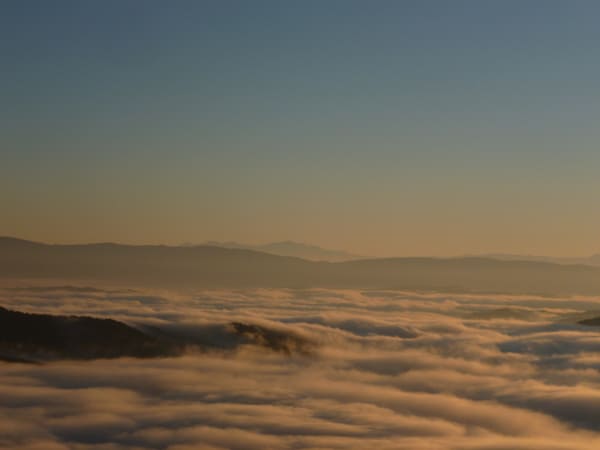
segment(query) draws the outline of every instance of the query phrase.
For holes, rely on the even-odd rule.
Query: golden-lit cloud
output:
[[[564,299],[527,296],[425,294],[391,291],[295,290],[200,291],[195,293],[151,292],[73,287],[24,287],[0,291],[3,306],[28,311],[110,316],[137,326],[157,326],[202,340],[207,344],[201,353],[191,347],[185,356],[170,358],[48,362],[41,365],[3,364],[0,379],[0,448],[150,449],[349,449],[556,449],[596,449],[600,443],[600,385],[597,378],[600,339],[595,328],[577,325],[569,317],[595,308],[595,298],[572,298],[568,310]],[[285,354],[251,343],[224,345],[227,327],[233,320],[258,326],[314,344],[314,352]],[[506,309],[529,312],[525,318],[505,317]],[[472,318],[485,313],[485,319]]]

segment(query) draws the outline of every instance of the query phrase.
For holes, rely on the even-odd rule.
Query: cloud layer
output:
[[[271,290],[183,292],[148,292],[81,287],[9,285],[0,290],[1,306],[31,312],[81,314],[115,318],[137,326],[156,326],[217,344],[223,340],[223,328],[234,322],[257,325],[311,344],[311,352],[277,352],[250,340],[234,346],[215,345],[206,351],[189,350],[183,357],[147,360],[123,359],[84,362],[60,361],[38,365],[0,363],[0,448],[47,449],[257,449],[488,449],[600,449],[600,329],[575,324],[582,317],[593,316],[600,307],[595,298],[561,298],[425,294],[391,291]]]

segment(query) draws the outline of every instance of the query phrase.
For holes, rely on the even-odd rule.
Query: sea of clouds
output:
[[[27,312],[87,315],[109,317],[142,327],[150,326],[220,340],[224,328],[233,321],[265,327],[306,343],[305,351],[282,352],[251,344],[204,349],[192,348],[181,357],[158,359],[129,359],[48,362],[40,365],[0,363],[0,448],[39,449],[213,449],[405,449],[409,450],[600,449],[600,329],[576,324],[579,319],[600,316],[600,299],[343,290],[281,290],[166,292],[91,287],[7,285],[0,289],[0,306]]]

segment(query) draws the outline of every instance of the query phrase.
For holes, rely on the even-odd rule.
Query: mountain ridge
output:
[[[595,253],[588,256],[580,257],[555,257],[549,256],[527,255],[500,253],[485,253],[487,254],[473,255],[465,255],[468,256],[479,256],[487,258],[510,261],[525,261],[548,262],[559,264],[578,264],[600,266],[600,253]]]
[[[283,256],[293,256],[313,261],[317,261],[338,262],[365,258],[367,257],[347,252],[343,250],[328,249],[315,245],[288,240],[284,241],[279,241],[262,244],[244,244],[232,241],[227,241],[223,242],[217,241],[208,241],[201,245],[207,245],[225,248],[233,248],[253,250]],[[196,246],[193,244],[184,244],[184,246]]]
[[[254,250],[225,248],[205,245],[189,247],[156,245],[90,244],[51,245],[15,239],[0,239],[0,278],[67,279],[109,282],[151,287],[214,288],[339,288],[429,290],[440,291],[570,295],[575,294],[600,295],[600,268],[587,265],[574,264],[570,265],[533,261],[509,261],[480,257],[436,258],[426,257],[376,258],[337,262],[312,261],[290,256],[280,256]]]

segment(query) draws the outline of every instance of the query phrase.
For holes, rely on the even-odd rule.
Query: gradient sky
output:
[[[330,1],[4,1],[0,7],[0,234],[50,242],[107,241],[174,244],[210,240],[234,240],[252,243],[289,239],[371,255],[448,255],[485,252],[508,252],[556,255],[584,255],[600,251],[600,26],[599,1]]]

